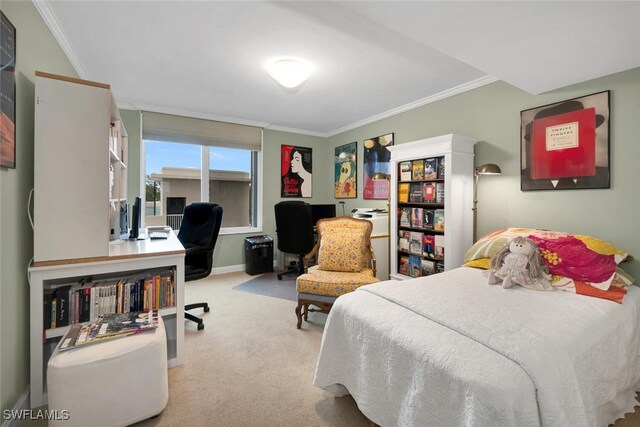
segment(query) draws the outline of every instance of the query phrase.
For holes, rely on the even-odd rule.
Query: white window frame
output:
[[[228,235],[254,233],[262,232],[263,224],[263,178],[263,157],[262,150],[251,151],[256,153],[256,164],[255,179],[252,169],[252,197],[255,202],[253,215],[255,215],[256,221],[256,226],[238,227],[224,227],[220,229],[220,235]],[[201,201],[209,202],[209,146],[201,145]],[[146,179],[146,141],[142,137],[142,132],[141,130],[140,141],[140,174],[141,184],[140,193],[143,200],[143,206],[146,206],[146,189],[145,185]],[[141,227],[144,228],[146,215],[141,215]]]

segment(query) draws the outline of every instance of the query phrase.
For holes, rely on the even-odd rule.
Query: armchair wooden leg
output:
[[[308,321],[308,318],[309,304],[307,303],[302,306],[304,306],[303,317],[305,321]]]
[[[299,329],[301,328],[302,320],[302,313],[301,315],[302,304],[299,302],[295,310],[295,311],[297,318],[297,329]]]

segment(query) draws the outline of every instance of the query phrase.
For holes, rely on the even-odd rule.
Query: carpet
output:
[[[278,298],[293,301],[297,301],[296,282],[293,276],[286,276],[281,280],[277,279],[277,272],[271,273],[264,273],[232,288],[234,290]]]

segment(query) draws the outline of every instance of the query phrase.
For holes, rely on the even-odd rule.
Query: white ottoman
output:
[[[48,410],[68,410],[69,420],[50,421],[49,426],[93,426],[125,426],[159,414],[165,407],[168,400],[168,383],[166,334],[163,322],[159,320],[159,326],[155,330],[90,345],[84,348],[60,352],[56,349],[49,361],[47,370]]]

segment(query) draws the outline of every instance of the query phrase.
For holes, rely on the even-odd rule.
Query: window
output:
[[[191,203],[205,200],[221,204],[224,209],[222,228],[231,231],[257,227],[257,167],[258,151],[220,147],[213,147],[162,141],[145,141],[145,169],[146,197],[145,222],[147,226],[162,225],[169,225],[175,230],[179,229],[184,207]],[[202,173],[203,168],[208,173]]]
[[[142,131],[145,166],[146,225],[171,225],[175,230],[179,228],[183,207],[194,202],[209,201],[221,204],[224,209],[221,233],[244,232],[261,227],[260,208],[260,157],[262,146],[262,129],[257,127],[182,116],[144,111],[142,115]]]

